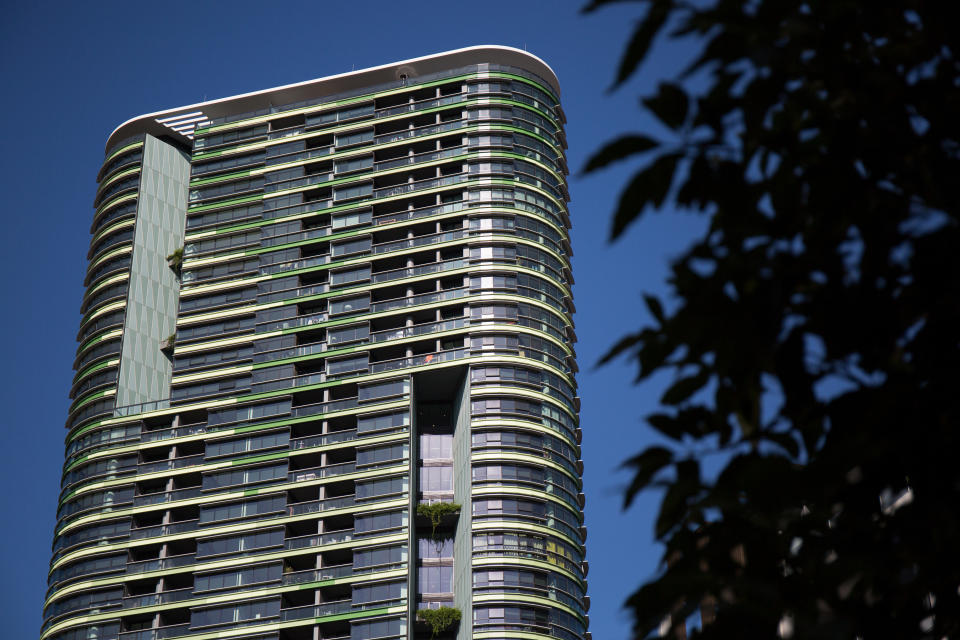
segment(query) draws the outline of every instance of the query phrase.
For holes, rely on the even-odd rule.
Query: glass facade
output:
[[[578,410],[563,115],[553,72],[534,56],[503,48],[481,47],[416,60],[429,74],[408,63],[259,93],[263,108],[243,96],[189,108],[214,114],[163,134],[172,117],[135,120],[112,137],[100,172],[66,439],[66,453],[41,640],[146,640],[229,637],[269,640],[430,638],[418,610],[453,606],[462,620],[441,635],[452,638],[589,638]]]

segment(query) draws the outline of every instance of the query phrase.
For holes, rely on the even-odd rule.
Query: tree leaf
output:
[[[669,153],[660,156],[645,168],[635,174],[630,182],[621,194],[617,209],[614,215],[613,227],[611,231],[611,240],[616,239],[632,221],[640,216],[647,204],[651,204],[658,207],[663,203],[669,191],[677,164],[681,157],[680,153]]]
[[[642,102],[660,121],[670,128],[676,130],[686,121],[689,108],[689,99],[685,90],[675,84],[663,82],[659,84],[658,93],[654,96],[644,98]]]
[[[672,452],[662,447],[649,447],[640,454],[629,459],[623,463],[623,467],[632,467],[636,470],[630,484],[624,492],[623,508],[627,509],[632,503],[637,493],[646,488],[657,472],[672,462],[673,458]]]
[[[590,13],[608,5],[629,2],[644,2],[647,0],[593,0],[588,4],[581,9],[581,13],[585,14]]]
[[[792,433],[786,432],[781,432],[765,431],[761,433],[761,438],[773,443],[788,453],[793,458],[799,457],[800,449],[799,443]]]
[[[661,303],[658,298],[649,294],[644,294],[643,298],[651,314],[661,326],[666,323],[664,311]]]
[[[683,439],[684,431],[675,417],[665,414],[652,414],[645,418],[649,425],[665,436],[679,442]]]
[[[640,134],[622,136],[609,143],[590,157],[582,173],[589,173],[634,154],[641,153],[657,147],[659,143],[650,137]]]
[[[619,355],[637,345],[642,343],[644,339],[644,333],[640,332],[626,336],[621,339],[612,347],[608,351],[600,360],[597,364],[604,364],[610,361]]]
[[[674,406],[680,404],[706,385],[709,380],[710,374],[708,369],[703,369],[695,375],[679,379],[665,391],[661,399],[661,403]]]
[[[670,485],[662,501],[655,527],[656,535],[658,539],[662,538],[682,521],[687,511],[688,501],[700,488],[699,463],[691,458],[676,463],[677,478]]]
[[[646,56],[654,38],[663,26],[670,11],[672,3],[668,0],[653,0],[646,14],[635,30],[621,60],[616,79],[610,90],[616,88],[629,78]]]

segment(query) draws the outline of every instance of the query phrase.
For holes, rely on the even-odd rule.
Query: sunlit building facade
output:
[[[581,474],[563,115],[556,76],[538,57],[505,47],[476,47],[136,117],[112,132],[99,174],[66,435],[67,448],[40,640],[294,640],[400,638],[589,638]]]

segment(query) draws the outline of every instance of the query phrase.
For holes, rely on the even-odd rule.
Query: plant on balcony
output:
[[[461,505],[457,503],[438,502],[429,504],[424,503],[418,504],[416,511],[417,515],[429,518],[432,526],[431,537],[436,538],[437,527],[440,525],[444,516],[459,513],[461,509]]]
[[[431,637],[434,638],[461,620],[461,612],[458,608],[444,606],[434,609],[418,609],[416,618],[427,623],[431,628],[432,633]]]
[[[175,272],[179,274],[182,265],[184,252],[184,248],[180,247],[166,257],[168,264]]]
[[[165,352],[172,352],[175,346],[176,338],[176,333],[174,332],[167,337],[164,341],[162,341],[160,349]]]

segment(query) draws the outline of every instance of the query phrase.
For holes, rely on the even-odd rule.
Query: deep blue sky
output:
[[[679,253],[700,221],[688,215],[648,215],[614,246],[606,242],[611,211],[631,164],[583,179],[578,174],[588,156],[601,143],[623,130],[658,131],[657,125],[637,108],[637,97],[671,72],[686,52],[664,47],[633,81],[612,96],[604,93],[635,20],[636,6],[629,2],[586,17],[577,12],[585,0],[450,2],[168,2],[161,3],[109,2],[8,2],[0,26],[3,151],[0,155],[5,230],[1,257],[8,290],[0,320],[6,341],[0,385],[3,429],[0,558],[5,638],[31,638],[38,634],[63,450],[63,436],[95,184],[106,138],[118,123],[144,113],[477,44],[502,44],[528,49],[552,66],[561,80],[568,131],[573,245],[585,476],[591,630],[597,639],[627,638],[630,620],[620,607],[627,594],[655,571],[660,552],[651,535],[656,499],[646,495],[627,513],[620,512],[620,489],[628,478],[617,466],[653,438],[639,418],[655,408],[661,385],[632,386],[634,367],[626,362],[597,369],[593,365],[617,337],[649,320],[638,295],[642,290],[663,293],[668,259]]]

